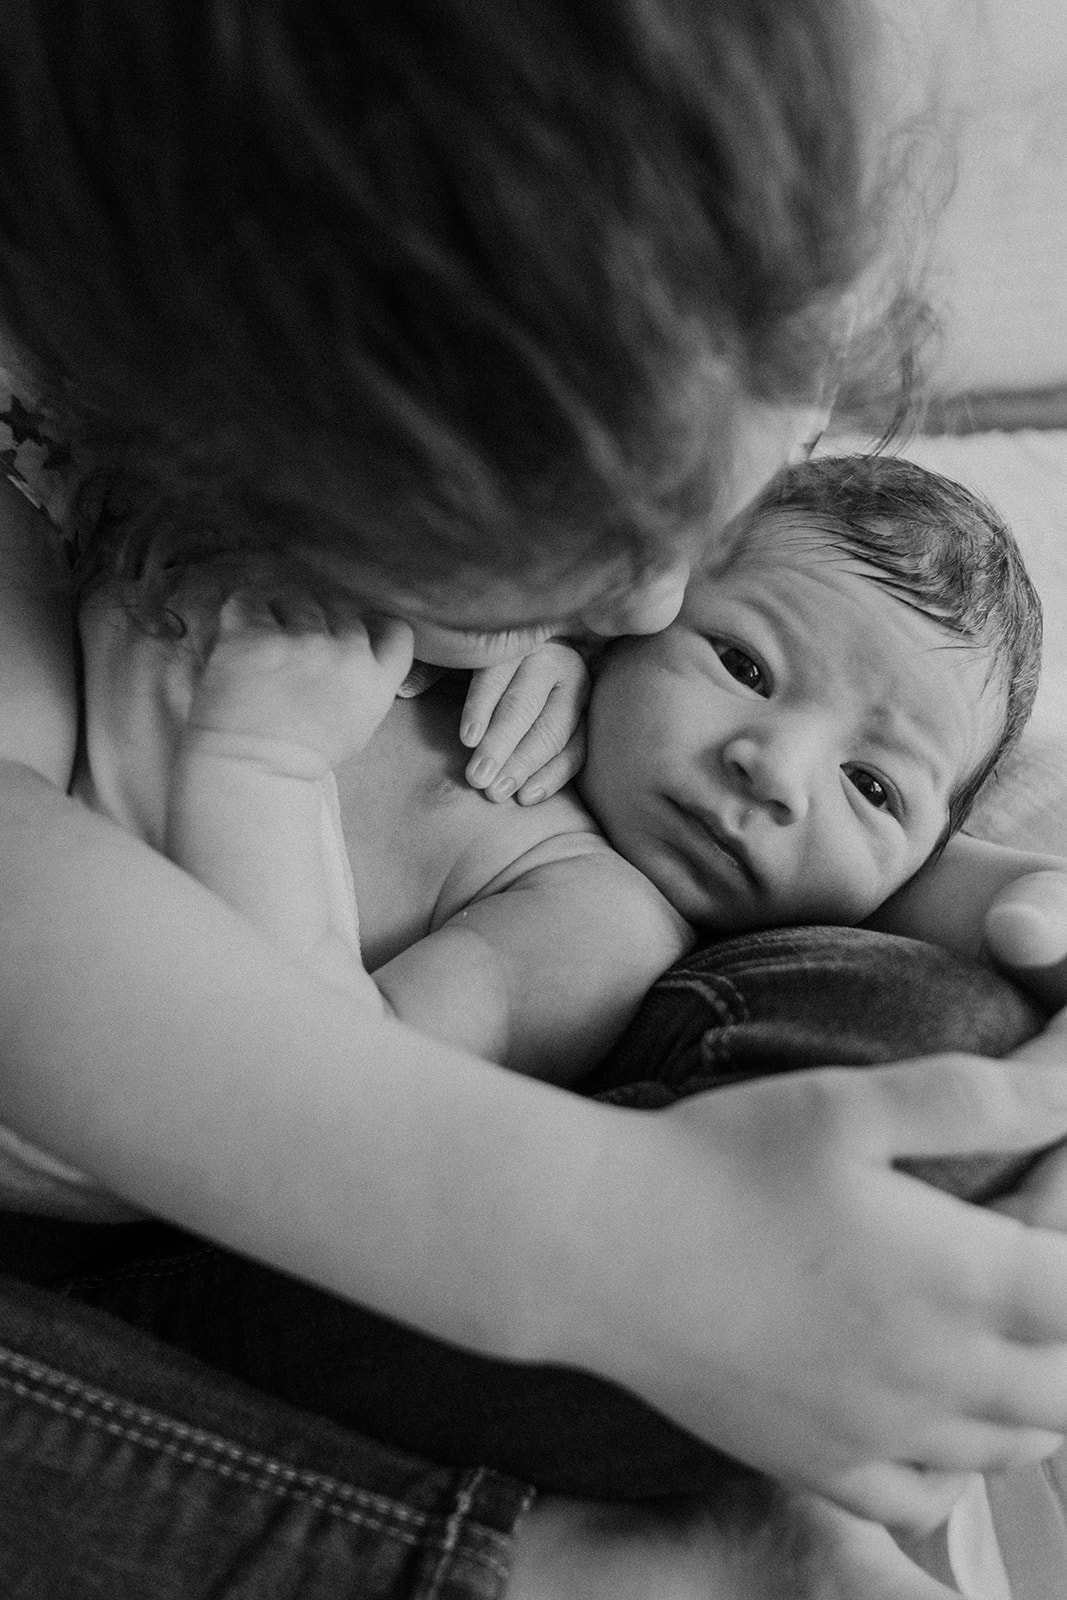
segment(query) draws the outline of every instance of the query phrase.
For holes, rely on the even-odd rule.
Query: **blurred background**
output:
[[[928,290],[941,319],[941,336],[931,352],[930,375],[935,396],[972,395],[980,408],[991,390],[1001,405],[998,426],[1067,425],[1067,0],[878,0],[894,75],[887,97],[891,114],[927,121],[926,163],[940,163],[949,198],[933,225]],[[983,425],[983,416],[973,414],[970,425]]]

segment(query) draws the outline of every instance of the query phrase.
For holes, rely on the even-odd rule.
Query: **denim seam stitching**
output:
[[[749,1009],[743,995],[730,980],[718,973],[713,979],[698,975],[691,975],[681,978],[659,980],[658,988],[693,992],[712,1010],[722,1025],[736,1024],[750,1020]]]
[[[751,1021],[751,1010],[742,992],[725,976],[717,974],[714,991],[702,986],[701,992],[704,999],[714,1011],[718,1020],[718,1030],[709,1042],[710,1028],[702,1033],[699,1049],[701,1065],[706,1068],[713,1065],[721,1067],[731,1061],[733,1037],[738,1028]]]
[[[216,1252],[208,1246],[162,1262],[152,1262],[132,1263],[126,1266],[82,1275],[63,1280],[62,1288],[65,1293],[75,1290],[88,1290],[117,1283],[132,1281],[140,1282],[172,1276],[215,1256]]]
[[[380,1532],[388,1532],[412,1546],[425,1542],[431,1518],[373,1494],[324,1475],[287,1466],[259,1452],[244,1450],[233,1442],[183,1424],[164,1415],[118,1401],[99,1390],[0,1347],[0,1363],[25,1372],[28,1382],[0,1373],[0,1384],[19,1396],[135,1444],[150,1448],[190,1465],[201,1466],[227,1478],[302,1501],[358,1525]],[[510,1565],[487,1549],[470,1553],[504,1577]],[[446,1520],[443,1551],[455,1545],[458,1531],[456,1510]],[[81,1398],[82,1404],[31,1388],[34,1379]],[[479,1526],[478,1535],[491,1544],[505,1544],[506,1536]],[[469,1509],[473,1487],[460,1491],[463,1514]],[[154,1427],[177,1436],[177,1440],[155,1437],[145,1429]],[[362,1504],[362,1509],[349,1508],[335,1502],[347,1500]],[[123,1416],[140,1421],[141,1427],[133,1427]],[[116,1415],[95,1415],[93,1408]],[[251,1469],[261,1467],[258,1478]]]
[[[441,1591],[441,1587],[461,1532],[463,1519],[469,1514],[475,1489],[479,1486],[484,1474],[479,1468],[473,1476],[466,1479],[457,1492],[455,1506],[445,1525],[444,1536],[433,1572],[430,1576],[429,1585],[425,1592],[425,1600],[435,1600]]]

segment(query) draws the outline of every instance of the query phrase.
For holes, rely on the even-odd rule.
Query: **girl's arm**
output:
[[[6,478],[0,477],[0,677],[3,699],[0,721],[0,758],[23,762],[64,789],[71,778],[77,733],[77,702],[74,629],[70,584],[59,549],[56,528]]]
[[[946,1505],[941,1470],[989,1467],[1011,1450],[1035,1453],[1067,1416],[1067,1241],[959,1203],[893,1169],[893,1155],[1028,1146],[1067,1132],[1067,1086],[1062,1070],[954,1060],[856,1072],[805,1073],[729,1089],[658,1114],[618,1111],[492,1066],[358,1005],[344,990],[320,983],[187,874],[21,766],[0,762],[0,1119],[149,1211],[445,1338],[491,1354],[583,1366],[624,1384],[738,1457],[885,1519],[934,1518]]]

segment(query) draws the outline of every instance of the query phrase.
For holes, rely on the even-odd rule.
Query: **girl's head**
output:
[[[5,158],[0,171],[0,314],[77,449],[98,468],[86,515],[91,560],[137,582],[150,614],[191,564],[216,565],[221,578],[332,587],[373,601],[461,608],[474,627],[507,620],[486,575],[545,598],[550,617],[575,585],[625,589],[678,564],[724,490],[740,396],[807,399],[833,336],[836,301],[875,247],[857,72],[863,24],[850,0],[386,0],[9,0],[0,13],[0,90],[5,108]]]

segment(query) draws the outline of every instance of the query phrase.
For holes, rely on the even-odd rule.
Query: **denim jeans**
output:
[[[507,1581],[512,1528],[531,1497],[524,1486],[484,1470],[452,1471],[417,1461],[257,1392],[97,1311],[12,1279],[0,1280],[0,1594],[16,1600],[391,1600],[498,1600]]]
[[[29,1559],[21,1518],[34,1528],[40,1578],[10,1592],[53,1600],[80,1595],[65,1571],[108,1570],[104,1593],[148,1600],[161,1596],[389,1595],[475,1600],[501,1592],[511,1531],[533,1485],[558,1492],[611,1500],[698,1494],[750,1514],[764,1490],[760,1479],[685,1433],[623,1391],[586,1374],[491,1361],[453,1348],[159,1224],[100,1229],[8,1218],[0,1240],[0,1268],[43,1287],[10,1286],[0,1297],[0,1340],[14,1317],[16,1356],[57,1370],[51,1392],[75,1397],[62,1414],[21,1377],[11,1391],[6,1499],[0,1499],[0,1577]],[[588,1083],[588,1091],[616,1103],[651,1109],[755,1075],[835,1062],[862,1064],[953,1048],[1000,1056],[1041,1027],[1041,1016],[1010,983],[926,945],[841,928],[751,934],[697,951],[658,982],[623,1041]],[[912,1164],[923,1177],[981,1200],[1011,1185],[1028,1161],[978,1157],[964,1162]],[[127,1588],[116,1587],[106,1564],[128,1548],[126,1528],[134,1529]],[[170,1570],[189,1571],[174,1588]]]

